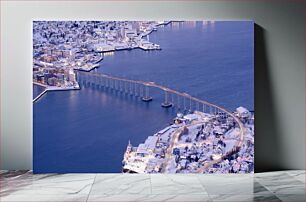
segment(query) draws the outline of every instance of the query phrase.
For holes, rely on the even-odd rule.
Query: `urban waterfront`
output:
[[[104,89],[81,84],[81,90],[48,92],[34,104],[34,172],[122,172],[122,158],[129,140],[136,145],[145,141],[147,137],[168,126],[175,116],[177,112],[175,108],[161,109],[160,104],[163,100],[163,95],[153,90],[151,94],[154,100],[149,103],[142,102],[137,98]],[[151,41],[160,45],[162,51],[152,51],[148,52],[138,49],[111,52],[104,54],[104,58],[100,63],[100,67],[92,71],[110,75],[139,80],[152,81],[211,102],[233,111],[241,105],[253,111],[254,100],[253,77],[253,22],[246,21],[240,22],[216,22],[212,23],[194,22],[177,22],[161,27],[157,31],[149,35]]]

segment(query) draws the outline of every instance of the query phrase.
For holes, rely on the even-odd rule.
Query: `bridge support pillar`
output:
[[[192,112],[192,100],[190,96],[189,99],[189,112]]]
[[[112,89],[113,89],[113,83],[112,79],[109,78],[109,88]]]
[[[139,96],[142,97],[144,96],[143,91],[143,85],[140,84],[139,89]]]
[[[170,102],[168,102],[168,91],[166,90],[164,90],[165,96],[165,100],[161,105],[162,107],[167,108],[172,107],[173,104]]]
[[[137,83],[134,83],[134,95],[137,97],[138,96],[137,91]]]
[[[123,92],[123,81],[120,81],[120,92]]]
[[[127,86],[128,84],[126,80],[124,83],[124,92],[127,93],[128,93],[128,89]]]
[[[174,95],[175,94],[171,93],[171,102],[173,105],[174,107],[174,101],[175,103],[174,99]]]
[[[153,100],[153,99],[149,94],[149,86],[146,85],[145,88],[145,96],[142,97],[142,101],[147,102],[149,102]]]
[[[129,88],[130,94],[131,96],[133,94],[132,87],[132,82],[130,80],[130,85],[129,83],[130,86],[130,90]]]

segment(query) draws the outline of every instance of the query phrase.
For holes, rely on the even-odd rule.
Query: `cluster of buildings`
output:
[[[90,71],[99,66],[99,62],[103,59],[103,54],[107,52],[137,48],[145,50],[160,50],[159,45],[149,42],[149,35],[152,31],[157,30],[157,26],[168,24],[170,21],[153,22],[149,21],[144,22],[122,21],[33,21],[33,79],[36,83],[47,86],[56,86],[60,88],[79,88],[74,70]]]
[[[241,139],[241,129],[233,117],[221,112],[214,114],[203,113],[198,111],[184,115],[179,113],[172,124],[164,129],[153,135],[148,137],[145,142],[137,147],[134,147],[129,143],[123,159],[123,172],[142,173],[250,173],[254,172],[254,114],[242,107],[239,107],[234,114],[244,126],[243,141],[242,145],[237,150],[237,144]]]

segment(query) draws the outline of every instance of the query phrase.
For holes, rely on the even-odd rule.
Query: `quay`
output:
[[[95,69],[96,67],[97,69],[100,65],[97,61],[95,64],[91,65],[84,66],[80,67],[74,67],[74,70],[82,71],[89,72]]]
[[[46,89],[43,91],[37,96],[33,99],[33,104],[35,102],[47,92],[47,89]]]
[[[49,91],[61,91],[76,90],[80,90],[80,86],[79,85],[73,86],[62,87],[52,86],[48,86],[37,82],[33,82],[33,84],[45,87],[45,90],[40,93],[39,95],[34,98],[32,102],[34,103],[46,93]]]

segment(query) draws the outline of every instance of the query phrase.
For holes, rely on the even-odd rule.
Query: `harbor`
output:
[[[32,84],[44,87],[45,89],[35,97],[34,96],[33,103],[37,101],[46,93],[50,91],[59,91],[76,90],[80,90],[80,86],[78,84],[73,86],[58,87],[54,86],[50,86],[44,85],[40,83],[35,82]]]

